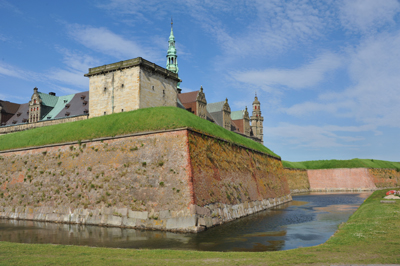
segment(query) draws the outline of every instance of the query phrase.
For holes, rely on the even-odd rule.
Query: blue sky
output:
[[[62,95],[88,90],[88,79],[83,76],[89,68],[141,56],[165,68],[171,15],[173,19],[182,89],[185,93],[203,87],[208,102],[223,101],[227,96],[232,110],[242,110],[246,105],[250,108],[256,91],[260,101],[264,120],[264,140],[266,145],[285,160],[294,161],[326,159],[372,158],[400,162],[400,29],[399,24],[400,2],[395,0],[291,1],[260,0],[236,1],[183,0],[173,1],[146,0],[52,1],[14,1],[0,0],[0,99],[21,103],[28,102],[35,86],[42,92],[55,92]]]

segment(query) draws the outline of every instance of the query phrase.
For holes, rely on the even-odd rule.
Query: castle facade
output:
[[[8,133],[47,125],[80,120],[99,116],[151,107],[164,106],[174,106],[182,108],[204,119],[217,124],[226,129],[263,143],[263,119],[261,115],[260,104],[256,95],[252,106],[252,114],[250,118],[247,109],[232,112],[227,100],[213,103],[208,103],[202,87],[197,91],[182,93],[180,87],[181,80],[178,75],[179,70],[175,45],[172,23],[168,49],[166,69],[140,57],[115,63],[92,68],[84,76],[89,77],[89,91],[63,96],[58,96],[53,92],[45,93],[41,92],[35,87],[29,103],[19,104],[0,100],[0,134]]]

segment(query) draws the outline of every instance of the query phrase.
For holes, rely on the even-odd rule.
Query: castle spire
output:
[[[179,71],[177,59],[177,52],[175,46],[175,38],[173,32],[173,21],[171,17],[171,30],[169,38],[169,45],[167,53],[167,61],[166,68],[172,72],[178,74]],[[178,91],[180,92],[180,81],[177,86]]]

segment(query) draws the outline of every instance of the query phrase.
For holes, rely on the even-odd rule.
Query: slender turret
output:
[[[167,53],[167,61],[166,68],[172,72],[178,74],[179,70],[177,59],[177,52],[175,46],[175,38],[173,32],[173,22],[171,18],[171,32],[169,38],[169,45]],[[180,87],[180,82],[178,82],[177,87],[179,94],[181,90]]]

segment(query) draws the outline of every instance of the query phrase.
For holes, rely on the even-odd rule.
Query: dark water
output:
[[[283,250],[317,245],[326,242],[337,229],[339,224],[346,221],[358,207],[371,193],[348,193],[326,194],[311,193],[303,195],[294,196],[292,202],[207,230],[198,234],[184,234],[155,231],[144,231],[132,229],[109,228],[94,226],[59,224],[40,222],[8,220],[0,219],[0,241],[27,243],[49,243],[71,245],[82,245],[104,247],[147,249],[169,249],[215,251],[270,251]]]

